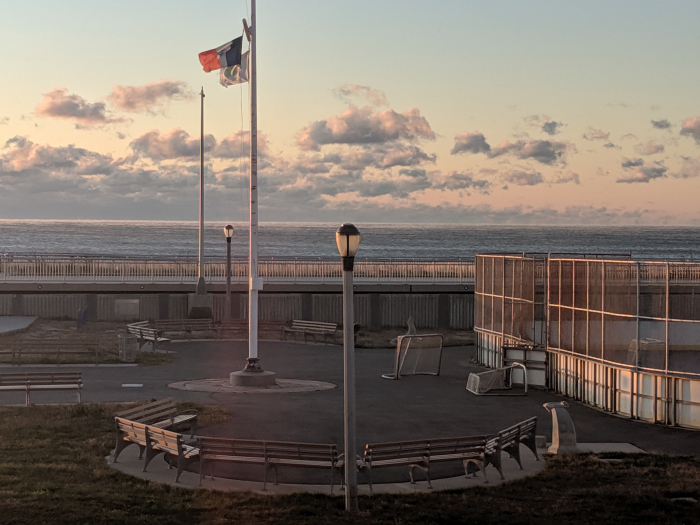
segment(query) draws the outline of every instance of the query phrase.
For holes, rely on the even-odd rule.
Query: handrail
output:
[[[167,259],[145,258],[140,259],[84,256],[56,256],[0,255],[0,282],[161,282],[176,283],[197,282],[198,261],[193,258],[181,258]],[[360,259],[355,262],[355,282],[405,283],[472,283],[474,278],[474,260],[378,260]],[[299,259],[261,259],[258,263],[258,275],[267,281],[291,283],[306,282],[342,282],[340,257],[335,258]],[[226,282],[226,261],[221,259],[211,259],[204,262],[205,279],[209,282]],[[231,260],[232,283],[243,283],[248,281],[248,262],[240,258]]]

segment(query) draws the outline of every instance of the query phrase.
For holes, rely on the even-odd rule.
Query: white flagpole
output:
[[[258,193],[257,170],[257,83],[256,38],[257,29],[256,20],[256,0],[251,0],[251,23],[249,28],[244,19],[244,29],[250,41],[249,61],[250,103],[251,116],[250,137],[250,211],[249,254],[249,301],[248,310],[249,332],[249,356],[244,370],[230,373],[230,383],[235,386],[269,386],[276,384],[275,373],[270,371],[264,371],[259,363],[258,352],[258,293],[262,288],[262,279],[258,277],[257,271],[258,261]]]
[[[250,104],[251,114],[250,137],[250,211],[249,254],[249,357],[248,368],[258,368],[258,292],[263,286],[257,274],[258,256],[258,194],[257,171],[257,87],[256,36],[257,31],[256,18],[256,0],[251,0],[251,13],[250,82]]]

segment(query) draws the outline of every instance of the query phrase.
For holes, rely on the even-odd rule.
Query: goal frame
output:
[[[439,354],[437,372],[424,372],[412,374],[403,374],[406,375],[429,375],[438,376],[440,375],[444,341],[442,334],[432,333],[428,334],[401,335],[397,337],[397,341],[395,359],[394,370],[394,374],[383,374],[382,378],[386,379],[397,380],[401,377],[401,368],[405,358],[402,360],[401,352],[403,347],[403,341],[408,338],[408,343],[405,350],[406,354],[410,347],[411,342],[413,338],[420,338],[435,337],[439,338]]]
[[[527,375],[527,368],[523,363],[515,362],[508,366],[493,369],[478,373],[470,373],[466,385],[466,390],[473,394],[481,396],[514,396],[527,395],[528,388]],[[503,389],[496,389],[492,394],[490,391],[482,392],[478,392],[478,385],[481,375],[499,372],[505,372],[509,385]],[[517,368],[523,369],[523,379],[524,393],[512,393],[513,385],[513,376],[512,371]]]

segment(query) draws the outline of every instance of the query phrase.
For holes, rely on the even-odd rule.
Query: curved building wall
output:
[[[545,386],[607,411],[647,421],[700,429],[700,264],[621,260],[490,255],[477,257],[475,307],[480,361],[490,367],[503,366],[511,345],[531,345],[546,351]],[[530,273],[524,272],[519,276],[524,282],[519,285],[517,271],[511,283],[503,286],[509,266],[533,267],[534,283],[543,274],[541,290],[530,285]],[[533,289],[531,294],[514,292]]]

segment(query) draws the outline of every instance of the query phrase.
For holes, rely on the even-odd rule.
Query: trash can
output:
[[[118,335],[119,347],[119,359],[123,362],[134,362],[138,351],[138,340],[135,335],[126,333],[121,333]]]

